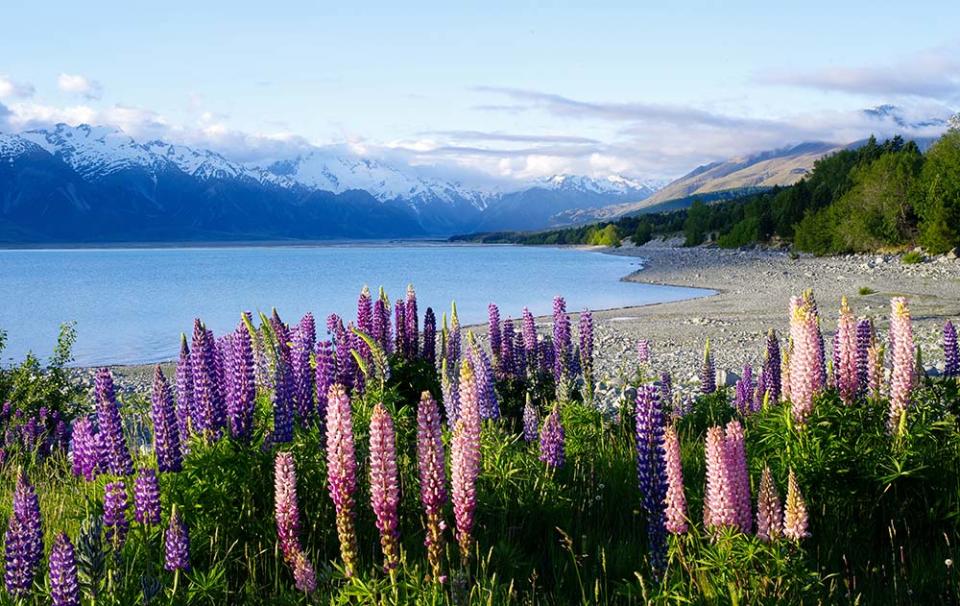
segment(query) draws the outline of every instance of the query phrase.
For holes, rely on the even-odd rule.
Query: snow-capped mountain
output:
[[[19,134],[0,134],[0,240],[86,240],[163,238],[186,239],[248,239],[252,237],[402,237],[451,234],[477,230],[532,229],[555,224],[559,214],[574,208],[589,208],[642,199],[654,193],[657,185],[616,175],[600,178],[560,175],[502,191],[468,187],[456,181],[425,177],[415,169],[356,154],[344,146],[315,147],[262,167],[233,161],[216,152],[157,140],[141,142],[115,128],[59,125],[49,129],[30,130]],[[52,212],[64,222],[49,221]]]

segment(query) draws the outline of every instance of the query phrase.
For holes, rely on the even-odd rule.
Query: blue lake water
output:
[[[60,323],[76,321],[75,364],[82,365],[147,363],[171,359],[177,356],[180,332],[190,332],[194,316],[202,318],[218,335],[235,327],[243,310],[268,312],[275,306],[284,320],[292,324],[309,310],[317,317],[318,333],[324,333],[324,320],[331,311],[353,319],[357,296],[363,285],[384,286],[393,301],[404,296],[407,283],[415,284],[421,314],[432,305],[438,320],[454,299],[463,324],[486,322],[487,303],[497,302],[503,316],[518,317],[525,304],[536,315],[550,314],[554,295],[565,296],[569,312],[671,301],[703,295],[708,291],[622,282],[621,278],[639,268],[638,259],[570,249],[531,247],[418,244],[387,245],[383,244],[279,247],[38,250],[0,250],[0,328],[9,333],[3,360],[20,359],[29,350],[45,358],[51,352]]]

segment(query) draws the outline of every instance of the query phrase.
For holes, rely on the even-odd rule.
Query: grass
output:
[[[901,261],[904,264],[918,264],[923,262],[927,259],[923,253],[916,251],[909,251],[902,256]]]

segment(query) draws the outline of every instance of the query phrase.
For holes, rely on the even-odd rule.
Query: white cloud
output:
[[[32,84],[15,81],[4,75],[0,75],[0,98],[5,98],[9,97],[16,98],[24,98],[33,96],[35,90]]]
[[[102,85],[98,82],[81,75],[76,75],[61,73],[58,77],[58,87],[65,92],[79,95],[87,99],[100,99],[102,95]]]

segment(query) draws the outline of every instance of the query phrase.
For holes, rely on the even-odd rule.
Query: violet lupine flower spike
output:
[[[106,535],[107,539],[112,545],[115,552],[119,553],[124,545],[129,525],[126,515],[128,504],[128,497],[125,482],[121,481],[106,483],[103,508],[103,523],[107,530]]]
[[[452,495],[457,535],[461,557],[464,567],[469,562],[473,547],[473,538],[472,534],[476,504],[476,483],[480,468],[480,419],[476,380],[469,362],[464,360],[460,368],[459,390],[460,416],[454,427],[451,445],[451,465]]]
[[[289,345],[289,335],[283,323],[278,322],[272,327],[275,332],[275,345],[277,352],[274,371],[275,375],[274,386],[272,397],[273,419],[273,427],[272,440],[276,443],[285,443],[293,440],[293,374],[291,362],[292,355]]]
[[[770,394],[767,399],[771,402],[778,402],[781,394],[781,378],[782,374],[781,365],[780,345],[775,330],[770,328],[767,335],[766,350],[764,365],[765,383],[766,393]],[[762,399],[764,394],[760,394]]]
[[[371,506],[376,518],[376,525],[380,533],[385,570],[392,571],[396,569],[400,562],[399,543],[399,520],[398,516],[399,488],[395,444],[395,435],[392,419],[381,402],[374,407],[370,423],[370,454],[369,475]]]
[[[443,531],[445,527],[443,511],[447,498],[445,461],[442,438],[439,409],[435,401],[427,391],[422,394],[417,413],[418,426],[417,437],[417,457],[420,487],[420,497],[426,519],[425,526],[425,542],[429,561],[434,582],[442,582]]]
[[[513,320],[508,316],[503,324],[503,328],[500,340],[500,350],[497,354],[499,358],[498,368],[502,376],[506,378],[511,376],[522,375],[522,369],[518,369],[518,362],[515,349],[515,337]]]
[[[570,369],[571,341],[570,321],[566,311],[566,304],[563,297],[557,296],[553,302],[553,330],[554,364],[553,373],[555,382],[559,383],[562,377],[568,374]]]
[[[72,440],[72,468],[74,475],[83,477],[88,482],[93,480],[101,469],[100,459],[103,449],[100,442],[100,437],[95,430],[92,422],[89,417],[80,417],[73,423]]]
[[[636,401],[636,435],[638,483],[642,498],[642,505],[647,517],[648,541],[651,565],[658,576],[666,566],[666,557],[665,514],[668,483],[664,458],[664,419],[659,400],[659,388],[652,383],[638,387]]]
[[[364,285],[358,298],[357,305],[357,328],[366,334],[370,335],[376,341],[382,345],[379,340],[379,335],[374,333],[374,314],[372,304],[371,294],[368,286]],[[365,359],[369,353],[369,349],[364,347],[359,352]]]
[[[419,321],[417,299],[413,284],[408,284],[406,298],[406,308],[404,314],[406,324],[405,331],[408,347],[408,357],[412,360],[420,356],[419,331]]]
[[[555,469],[561,468],[565,461],[565,432],[560,417],[558,408],[556,404],[546,417],[540,430],[539,440],[540,450],[539,459],[549,467]]]
[[[584,310],[580,315],[578,328],[580,364],[584,383],[585,399],[588,403],[592,402],[593,390],[593,362],[594,334],[592,313],[588,310]]]
[[[394,306],[395,320],[395,351],[403,357],[407,359],[409,351],[408,340],[406,332],[405,304],[402,299],[397,299]]]
[[[906,428],[906,413],[910,403],[911,393],[916,381],[914,362],[914,341],[910,313],[905,298],[896,297],[891,300],[891,314],[890,325],[893,365],[890,384],[890,406],[888,416],[887,429],[890,434],[902,434]]]
[[[493,355],[493,361],[498,374],[502,374],[501,365],[501,352],[502,346],[500,313],[496,304],[490,303],[488,306],[488,332],[490,348]]]
[[[297,589],[309,593],[316,589],[316,578],[315,571],[303,552],[300,542],[299,533],[300,523],[298,502],[296,488],[296,471],[292,452],[278,452],[275,459],[275,516],[277,527],[278,542],[285,561],[292,569]]]
[[[735,395],[734,406],[742,415],[746,415],[752,412],[752,405],[754,398],[754,384],[752,371],[752,367],[748,365],[743,367],[743,372],[741,378],[736,381],[735,388]]]
[[[181,345],[180,354],[176,368],[176,413],[181,446],[185,446],[190,436],[192,420],[194,413],[193,383],[192,364],[190,352],[185,334],[181,334]]]
[[[794,421],[802,425],[813,409],[814,398],[823,386],[822,360],[821,353],[822,342],[819,331],[819,321],[815,305],[806,294],[802,297],[792,297],[791,302],[791,323],[790,327],[793,350],[790,357],[790,392]]]
[[[707,339],[705,345],[703,359],[701,366],[700,373],[701,393],[706,394],[713,394],[716,390],[716,371],[713,356],[710,345],[710,340]]]
[[[43,553],[43,534],[39,501],[35,490],[21,470],[14,491],[12,509],[4,537],[5,551],[5,573],[4,577],[6,590],[14,598],[26,596],[31,590]]]
[[[195,320],[191,356],[194,404],[193,413],[193,427],[198,434],[203,434],[209,439],[216,439],[224,421],[219,380],[216,366],[215,347],[211,334],[203,325],[199,319]]]
[[[436,320],[435,315],[431,307],[428,307],[424,316],[422,357],[431,365],[436,365]]]
[[[293,380],[293,389],[292,398],[294,411],[301,426],[305,427],[310,424],[314,413],[314,371],[311,365],[311,355],[314,349],[316,338],[315,322],[312,314],[308,312],[304,315],[299,324],[296,334],[293,339],[291,351],[291,368]]]
[[[316,405],[316,415],[321,426],[325,426],[329,389],[336,381],[336,370],[332,343],[328,341],[319,341],[317,345],[315,358],[316,364],[315,375]]]
[[[346,576],[351,577],[355,574],[356,568],[357,547],[354,517],[354,502],[357,485],[357,467],[351,415],[350,399],[341,384],[333,384],[328,395],[327,430],[328,487],[336,512],[336,522],[342,557]]]
[[[190,543],[188,529],[175,504],[171,511],[169,522],[164,538],[164,569],[171,572],[176,571],[190,571]]]
[[[151,404],[151,417],[153,425],[154,449],[158,470],[162,472],[177,472],[181,470],[182,462],[182,456],[180,439],[177,421],[170,387],[159,365],[155,367]]]
[[[792,469],[789,473],[787,498],[784,519],[783,535],[790,540],[797,541],[810,536],[808,514],[806,504],[800,492],[796,477]]]
[[[74,547],[65,533],[61,532],[54,538],[54,544],[49,557],[49,575],[51,599],[53,606],[80,606],[80,599],[77,566]]]
[[[448,362],[453,369],[459,368],[461,360],[462,345],[461,330],[461,326],[457,312],[455,301],[451,306],[451,316],[450,329],[447,341],[446,352]]]
[[[649,365],[651,360],[650,351],[650,344],[648,339],[640,339],[637,343],[637,361],[642,366]]]
[[[468,337],[469,346],[468,357],[474,370],[478,387],[479,405],[481,419],[496,419],[500,417],[499,405],[494,386],[494,377],[491,363],[485,352],[476,342],[473,334],[469,332]]]
[[[761,541],[768,542],[775,540],[782,534],[783,524],[783,513],[779,495],[770,470],[769,466],[765,465],[762,473],[758,496],[756,521],[757,525],[756,534]]]
[[[160,503],[160,490],[156,472],[151,468],[142,468],[135,481],[134,500],[135,511],[134,516],[137,522],[144,525],[158,525],[160,521],[161,510]]]
[[[856,325],[856,341],[857,349],[856,356],[858,383],[858,393],[863,394],[867,391],[869,373],[868,350],[874,339],[874,331],[872,321],[868,319],[859,319]]]
[[[133,471],[133,464],[123,431],[123,425],[115,395],[112,377],[108,369],[102,368],[97,373],[95,383],[95,394],[99,432],[104,449],[102,458],[109,472],[115,475],[131,475]]]
[[[688,526],[679,439],[674,425],[668,425],[664,433],[663,450],[664,467],[666,472],[667,488],[665,498],[665,529],[672,534],[682,534],[687,532]]]
[[[523,415],[523,436],[525,441],[529,443],[537,441],[539,434],[539,416],[537,411],[533,404],[529,392],[526,397]]]
[[[960,350],[958,350],[958,342],[956,330],[953,323],[948,320],[945,324],[943,330],[943,346],[945,363],[944,366],[944,377],[954,378],[960,375]]]
[[[227,411],[230,433],[234,439],[245,442],[251,439],[256,395],[255,367],[251,334],[245,323],[241,322],[235,331],[231,342],[233,349],[233,367],[231,371],[231,377],[232,387],[230,391],[230,399],[227,404]]]
[[[532,367],[536,367],[537,363],[537,335],[535,319],[529,309],[524,307],[522,311],[522,317],[521,332],[528,366]]]
[[[841,300],[840,314],[835,340],[837,345],[835,354],[836,362],[834,368],[837,388],[843,401],[848,404],[852,404],[859,390],[859,381],[857,351],[857,323],[849,306],[845,295]]]

